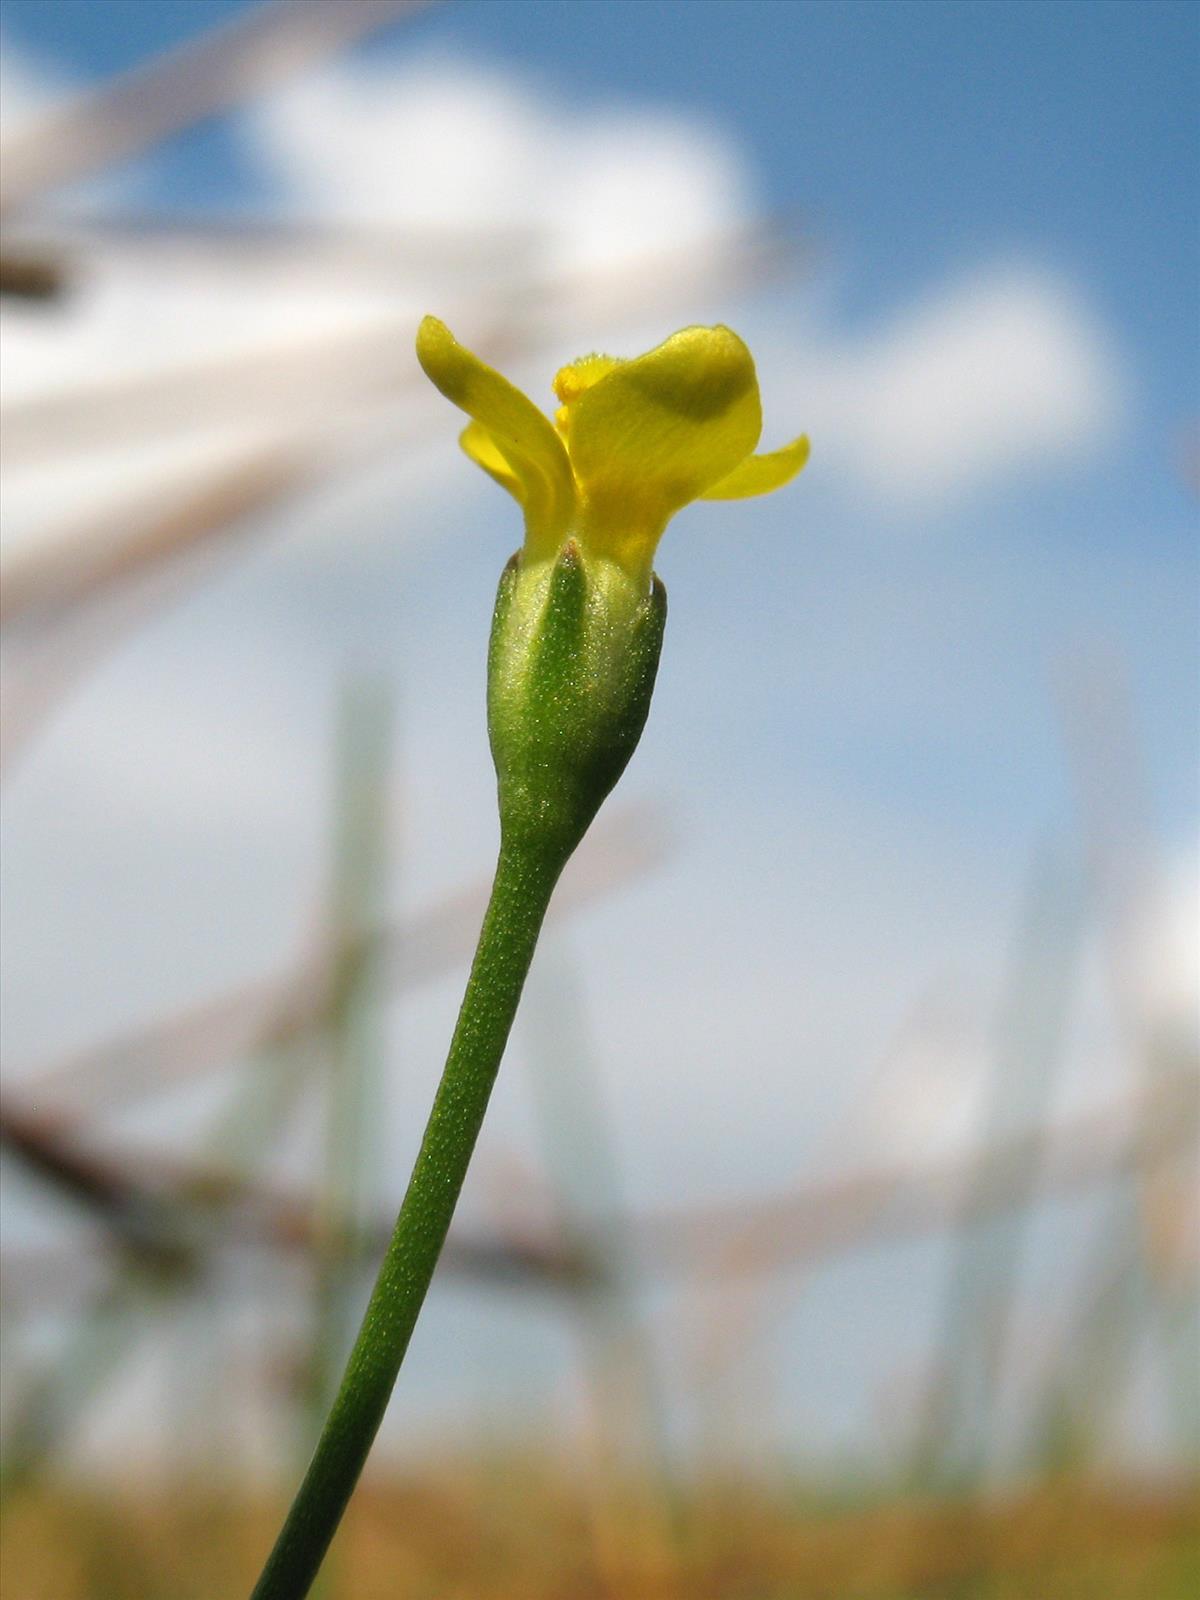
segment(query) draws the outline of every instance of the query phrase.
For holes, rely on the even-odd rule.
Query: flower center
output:
[[[572,405],[588,389],[622,363],[619,359],[600,354],[595,353],[581,358],[559,370],[553,381],[553,390],[561,404],[555,414],[555,424],[562,437],[567,438]]]

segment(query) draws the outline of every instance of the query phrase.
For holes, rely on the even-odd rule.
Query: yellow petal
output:
[[[747,347],[729,328],[686,328],[644,356],[614,366],[569,403],[567,425],[570,460],[584,495],[586,529],[595,546],[632,569],[648,571],[654,548],[668,517],[724,478],[753,450],[761,430],[761,413],[755,368]]]
[[[441,392],[482,426],[522,490],[518,497],[526,510],[527,546],[535,556],[552,554],[573,516],[575,500],[574,486],[567,454],[551,422],[522,392],[456,340],[442,321],[430,316],[423,318],[417,337],[417,356],[424,370]]]
[[[523,486],[489,431],[480,422],[472,421],[459,436],[459,443],[465,454],[511,494],[519,503],[524,504],[524,491]]]
[[[786,484],[801,471],[809,459],[810,445],[807,436],[802,435],[791,443],[773,452],[748,456],[724,478],[705,491],[701,498],[708,500],[724,500],[751,497],[768,493]]]

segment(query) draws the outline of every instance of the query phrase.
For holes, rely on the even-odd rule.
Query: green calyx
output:
[[[515,555],[502,574],[495,607],[488,664],[488,712],[490,741],[497,774],[502,833],[506,841],[556,853],[564,860],[572,852],[629,761],[645,725],[656,676],[666,616],[666,591],[655,576],[648,592],[612,561],[584,556],[574,541],[568,541],[556,559],[533,562]]]

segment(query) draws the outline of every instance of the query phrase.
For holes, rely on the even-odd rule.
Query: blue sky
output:
[[[850,257],[848,309],[870,312],[961,259],[994,248],[1033,247],[1081,271],[1145,356],[1154,418],[1167,423],[1194,404],[1195,283],[1200,273],[1200,235],[1195,224],[1197,107],[1200,90],[1200,9],[1184,0],[1006,0],[945,4],[914,0],[806,0],[640,0],[633,6],[598,0],[457,0],[361,48],[369,56],[410,48],[413,42],[484,53],[586,96],[648,97],[718,118],[734,128],[753,153],[768,206],[811,217]],[[59,58],[84,78],[113,72],[247,7],[242,0],[6,0],[4,26],[14,41]],[[178,205],[236,199],[244,176],[225,142],[211,132],[183,138],[162,198]]]
[[[502,88],[493,134],[524,128],[526,154],[595,161],[610,118],[720,214],[726,170],[739,205],[785,214],[815,245],[812,268],[787,281],[654,313],[658,321],[729,319],[752,343],[764,378],[767,445],[809,428],[814,462],[794,490],[754,506],[689,510],[662,547],[673,617],[652,723],[625,788],[673,806],[683,842],[669,868],[579,927],[576,954],[604,1035],[601,1062],[631,1193],[647,1204],[785,1184],[932,983],[951,982],[984,1033],[1031,852],[1049,835],[1078,850],[1078,822],[1053,685],[1064,660],[1095,644],[1124,660],[1147,764],[1155,853],[1169,886],[1190,873],[1196,836],[1197,505],[1180,465],[1186,428],[1196,426],[1198,7],[1172,3],[833,4],[464,0],[438,7],[359,50],[328,93],[184,134],[139,167],[115,204],[174,212],[334,205],[341,175],[303,142],[315,111],[325,139],[412,180],[389,107],[430,83],[456,113]],[[420,905],[486,869],[494,825],[480,703],[482,631],[497,570],[517,537],[508,507],[455,456],[449,410],[429,410],[431,446],[414,472],[281,513],[276,538],[136,634],[73,700],[12,786],[8,846],[10,1046],[26,1062],[244,975],[291,950],[319,889],[331,685],[364,656],[402,683],[405,779],[403,905]],[[108,75],[242,8],[230,0],[5,0],[2,30],[18,56],[79,81]],[[456,999],[457,978],[414,1000],[403,1021],[402,1140],[416,1123]],[[135,278],[123,300],[78,303],[105,321],[93,352],[122,360],[151,282]],[[157,302],[148,326],[222,331],[233,310],[224,279],[181,312]],[[1084,1069],[1113,1056],[1111,1017],[1093,1003],[1073,1033],[1072,1060]],[[488,1126],[520,1148],[528,1121],[510,1075]],[[9,369],[44,360],[46,329],[13,320]],[[478,564],[444,560],[465,525],[488,543]],[[672,166],[673,138],[697,153],[698,167]],[[546,392],[541,354],[517,375]]]

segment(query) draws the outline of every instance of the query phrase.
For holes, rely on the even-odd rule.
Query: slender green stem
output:
[[[359,1476],[381,1422],[439,1256],[467,1170],[551,894],[567,857],[524,842],[502,844],[494,885],[447,1061],[399,1216],[339,1390],[301,1486],[252,1595],[252,1600],[302,1600],[309,1590]]]

